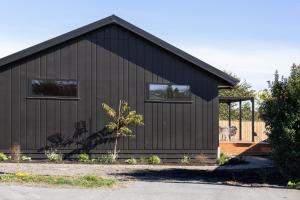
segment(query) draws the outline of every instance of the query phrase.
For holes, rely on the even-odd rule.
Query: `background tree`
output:
[[[254,91],[251,86],[251,85],[244,80],[243,82],[240,82],[235,86],[231,89],[223,89],[219,90],[219,96],[224,96],[245,97],[256,97],[255,89]],[[251,110],[251,103],[249,102],[244,102],[246,103],[242,103],[242,119],[245,120],[251,120],[252,113]],[[228,104],[224,103],[221,103],[219,107],[219,119],[222,120],[228,120],[229,118],[228,108]],[[239,119],[239,112],[238,103],[232,103],[231,106],[231,117],[234,121]],[[259,118],[259,114],[256,110],[255,113],[255,119],[258,120]],[[230,74],[230,75],[235,77],[238,78],[234,75]]]
[[[260,110],[263,118],[266,123],[266,127],[269,134],[270,142],[272,146],[272,156],[283,174],[293,181],[300,181],[300,67],[294,64],[291,68],[291,72],[288,78],[282,77],[280,80],[278,73],[276,72],[274,81],[269,84],[269,95],[262,104]]]
[[[102,102],[102,106],[105,113],[109,116],[112,121],[105,126],[108,133],[114,134],[115,140],[114,148],[113,153],[114,156],[117,157],[117,149],[118,141],[120,137],[130,137],[134,136],[134,135],[133,131],[128,127],[131,125],[144,125],[143,120],[143,116],[139,114],[137,114],[134,110],[132,111],[126,101],[120,100],[119,105],[118,111],[115,110],[106,104]]]

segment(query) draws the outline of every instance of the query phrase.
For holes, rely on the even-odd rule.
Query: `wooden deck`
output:
[[[223,153],[224,153],[228,155],[269,155],[271,151],[271,147],[269,143],[265,142],[247,142],[239,141],[229,142],[221,141],[219,142],[220,152]]]

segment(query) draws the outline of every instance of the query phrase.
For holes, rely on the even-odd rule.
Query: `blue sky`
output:
[[[257,90],[267,88],[266,80],[271,80],[276,69],[278,69],[280,74],[287,75],[290,67],[294,62],[300,64],[300,28],[299,24],[300,14],[300,0],[243,0],[239,1],[229,0],[216,0],[204,1],[198,0],[192,1],[160,0],[103,1],[89,0],[28,0],[24,1],[8,0],[0,2],[0,58],[66,32],[103,18],[110,15],[115,14],[124,19],[197,57],[202,60],[222,70],[229,71],[246,80]]]

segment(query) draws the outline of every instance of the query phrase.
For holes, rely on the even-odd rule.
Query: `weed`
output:
[[[190,164],[191,161],[191,157],[187,155],[183,155],[183,157],[179,160],[181,164]]]
[[[131,165],[136,165],[137,164],[137,160],[136,159],[132,157],[132,158],[126,160],[125,162]]]
[[[81,153],[80,155],[79,153],[78,160],[80,162],[89,162],[90,160],[90,159],[89,155],[85,153]]]
[[[63,160],[63,156],[59,153],[58,154],[57,150],[49,149],[51,150],[45,151],[45,155],[46,155],[48,160],[50,161],[54,161],[54,162],[58,161],[62,161]]]
[[[0,161],[4,161],[8,160],[8,158],[4,153],[0,152]]]
[[[160,157],[156,155],[153,155],[148,158],[148,163],[151,164],[160,164],[161,162],[161,161]]]

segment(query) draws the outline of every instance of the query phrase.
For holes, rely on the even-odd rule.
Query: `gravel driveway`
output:
[[[19,163],[21,164],[13,163],[0,163],[0,172],[9,173],[20,172],[20,171],[29,173],[33,174],[48,175],[65,175],[69,176],[76,175],[97,175],[105,177],[117,176],[119,174],[132,173],[138,170],[156,170],[179,169],[202,170],[213,170],[217,168],[217,166],[193,166],[161,165],[112,165],[90,164],[66,164],[44,163]]]
[[[216,170],[239,169],[253,169],[271,167],[274,165],[269,159],[262,157],[248,156],[244,156],[245,160],[249,162],[249,164],[230,166],[222,166],[220,167],[216,165],[206,166],[190,166],[168,165],[117,165],[119,164],[112,165],[90,164],[66,164],[44,163],[19,163],[21,164],[13,163],[0,163],[0,173],[3,172],[9,173],[10,172],[20,172],[18,171],[26,172],[34,174],[51,175],[91,175],[97,175],[105,177],[114,176],[122,174],[134,173],[135,171],[144,170],[172,170],[176,169],[187,170],[206,170],[211,171]]]

